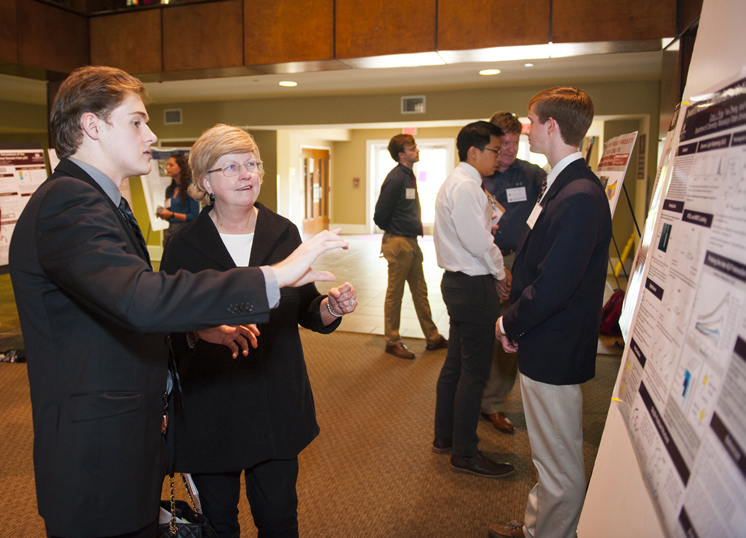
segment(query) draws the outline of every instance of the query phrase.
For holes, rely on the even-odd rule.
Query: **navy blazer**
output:
[[[518,342],[519,366],[521,373],[539,382],[558,385],[583,383],[595,376],[595,362],[611,231],[611,220],[609,204],[599,180],[581,158],[567,166],[558,176],[546,194],[542,210],[532,229],[527,226],[515,256],[511,294],[511,305],[503,315],[503,326],[508,335]]]
[[[262,272],[257,268],[195,274],[181,272],[173,276],[154,273],[133,232],[113,202],[87,173],[68,159],[61,160],[53,175],[34,193],[17,222],[10,245],[10,270],[27,354],[34,432],[34,463],[38,508],[51,535],[94,537],[123,534],[138,530],[156,519],[167,460],[161,426],[167,377],[168,332],[196,330],[226,323],[246,323],[267,321],[269,314]]]
[[[341,317],[325,327],[319,311],[323,297],[312,282],[299,288],[282,288],[279,306],[271,311],[269,323],[259,324],[258,348],[250,350],[248,357],[233,358],[229,348],[202,341],[196,343],[195,349],[177,348],[175,354],[183,391],[183,405],[177,416],[175,469],[182,472],[213,473],[240,471],[270,459],[293,459],[320,433],[297,324],[320,333],[330,333],[340,325]],[[197,217],[174,235],[164,252],[161,269],[170,274],[181,269],[196,271],[211,269],[223,271],[236,267],[210,216],[212,207],[208,206]],[[287,219],[257,203],[258,213],[249,266],[276,264],[287,257],[302,243],[298,229]]]

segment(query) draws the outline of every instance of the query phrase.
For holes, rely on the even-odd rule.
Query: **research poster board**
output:
[[[613,218],[617,203],[623,188],[623,182],[638,133],[636,130],[635,132],[622,135],[613,138],[607,141],[604,145],[603,154],[599,162],[596,174],[599,178],[604,188],[610,205],[611,214]]]
[[[678,118],[681,105],[679,105],[675,111],[663,145],[660,163],[653,187],[652,196],[641,239],[633,263],[632,268],[625,295],[624,304],[619,323],[625,343],[629,340],[629,330],[637,311],[635,307],[639,302],[640,296],[643,290],[642,286],[648,269],[647,257],[652,239],[659,221],[663,193],[667,192],[673,161],[672,149],[676,144],[675,140],[678,140],[680,125]]]
[[[156,216],[156,210],[159,205],[164,207],[165,197],[165,191],[171,182],[171,178],[166,175],[166,165],[170,156],[177,153],[188,154],[190,148],[151,148],[152,164],[150,173],[146,175],[141,176],[142,186],[147,208],[151,229],[155,231],[166,230],[169,226],[169,222],[161,219]]]
[[[9,244],[15,225],[30,197],[35,191],[47,178],[47,173],[43,149],[0,149],[0,266],[8,266]]]
[[[660,194],[659,211],[644,263],[645,272],[614,395],[619,404],[644,480],[668,537],[711,536],[743,536],[746,528],[746,300],[746,78],[710,94],[693,98],[681,109],[671,145],[664,159],[655,188]]]

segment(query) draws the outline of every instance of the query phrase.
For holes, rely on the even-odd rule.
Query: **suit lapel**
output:
[[[249,266],[255,267],[268,264],[268,260],[272,253],[280,237],[284,232],[287,226],[286,224],[275,217],[275,214],[266,209],[263,205],[257,202],[255,205],[259,210],[255,230],[255,234],[250,259]]]
[[[214,263],[224,269],[231,269],[236,267],[235,263],[225,246],[215,225],[210,216],[212,210],[212,206],[208,206],[200,213],[195,221],[194,226],[189,227],[196,233],[185,233],[184,238],[190,245],[203,254]]]
[[[568,164],[557,177],[547,191],[545,195],[542,213],[548,210],[548,206],[560,191],[568,182],[579,166],[586,166],[584,159],[578,159]],[[533,229],[527,226],[519,242],[514,259],[517,260]]]
[[[130,242],[139,254],[142,259],[152,268],[147,250],[143,252],[143,247],[136,236],[134,231],[109,196],[97,182],[84,170],[68,159],[63,158],[56,167],[54,172],[49,179],[53,180],[58,177],[73,177],[88,184],[98,191],[106,201],[117,216],[122,227]]]

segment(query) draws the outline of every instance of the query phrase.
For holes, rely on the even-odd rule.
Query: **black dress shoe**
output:
[[[480,451],[473,457],[469,458],[452,454],[450,460],[451,466],[453,471],[488,478],[502,478],[511,475],[515,470],[513,465],[503,462],[496,462],[488,458]]]
[[[435,438],[432,445],[432,451],[437,454],[444,454],[450,451],[452,447],[452,438],[441,439]]]
[[[439,335],[437,342],[426,344],[426,350],[433,351],[433,350],[444,349],[448,348],[448,340],[441,335]]]

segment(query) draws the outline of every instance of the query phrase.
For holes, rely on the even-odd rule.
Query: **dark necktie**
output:
[[[537,199],[537,203],[540,203],[541,199],[545,192],[547,187],[547,176],[545,176],[538,195]]]
[[[144,237],[127,200],[122,195],[118,208],[133,231],[144,254],[148,262],[150,262],[148,251]]]

